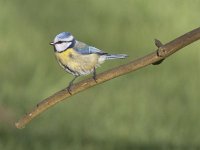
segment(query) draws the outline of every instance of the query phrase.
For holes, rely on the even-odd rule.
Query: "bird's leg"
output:
[[[97,83],[96,72],[96,68],[94,66],[93,73],[93,78],[96,83]]]
[[[78,76],[75,76],[69,83],[68,87],[67,88],[68,91],[70,95],[72,95],[71,91],[71,87],[73,84],[73,83]]]

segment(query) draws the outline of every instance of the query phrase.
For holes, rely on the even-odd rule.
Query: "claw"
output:
[[[71,95],[72,95],[71,90],[72,92],[71,87],[72,86],[68,86],[67,89],[68,93]]]
[[[72,95],[71,90],[72,92],[71,87],[73,84],[73,83],[78,76],[75,76],[72,80],[71,82],[70,80],[69,86],[68,84],[67,90],[70,95]]]

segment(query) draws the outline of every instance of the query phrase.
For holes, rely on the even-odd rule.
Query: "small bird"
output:
[[[49,45],[53,45],[56,58],[60,66],[66,71],[74,76],[74,77],[69,84],[67,88],[69,93],[70,93],[71,89],[70,89],[73,84],[73,83],[77,77],[84,75],[89,75],[87,74],[93,73],[93,78],[97,83],[96,78],[96,68],[100,66],[105,60],[114,59],[120,59],[125,58],[128,56],[125,54],[109,54],[103,51],[92,46],[90,46],[86,44],[75,39],[73,35],[69,32],[63,32],[55,36],[53,43],[52,41]]]

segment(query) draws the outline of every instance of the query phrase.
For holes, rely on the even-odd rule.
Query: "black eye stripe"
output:
[[[60,44],[68,42],[66,41],[59,41],[54,44]]]

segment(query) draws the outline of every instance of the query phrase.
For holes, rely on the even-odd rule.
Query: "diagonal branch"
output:
[[[27,124],[34,118],[36,117],[44,111],[46,110],[57,103],[78,93],[91,87],[107,81],[117,77],[128,73],[144,67],[151,64],[157,64],[161,63],[164,59],[184,47],[199,39],[200,39],[200,27],[198,28],[193,30],[173,40],[168,43],[163,45],[159,40],[155,40],[155,43],[158,48],[156,51],[136,60],[134,60],[128,63],[104,72],[99,74],[96,77],[96,83],[93,78],[90,78],[82,81],[73,85],[71,93],[72,94],[68,93],[68,90],[66,89],[61,90],[49,97],[40,102],[35,108],[24,116],[17,122],[16,121],[15,126],[18,128],[23,128]]]

